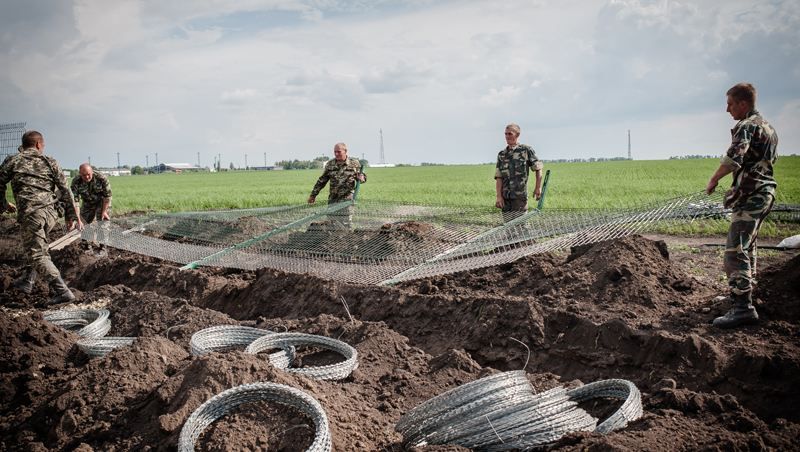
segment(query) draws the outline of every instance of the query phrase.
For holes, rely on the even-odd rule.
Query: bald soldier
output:
[[[110,206],[112,194],[110,184],[106,176],[100,173],[95,173],[93,169],[89,163],[82,163],[79,168],[79,174],[71,181],[71,189],[73,196],[76,201],[82,201],[80,212],[81,217],[84,223],[89,224],[98,219],[102,221],[109,220],[109,216],[108,211]]]
[[[518,142],[521,131],[519,125],[513,123],[506,126],[504,135],[507,146],[498,153],[495,176],[496,184],[496,207],[502,209],[505,222],[526,213],[528,209],[528,199],[527,184],[530,169],[535,172],[535,186],[533,192],[535,199],[540,199],[542,184],[542,163],[537,157],[533,149],[529,146]]]
[[[75,297],[63,280],[60,273],[51,260],[48,249],[49,245],[48,235],[57,222],[56,202],[66,206],[65,217],[68,230],[76,227],[82,231],[83,226],[62,172],[57,162],[53,158],[43,154],[45,143],[43,135],[36,131],[28,131],[22,135],[22,151],[6,159],[0,167],[0,192],[5,194],[6,186],[10,182],[15,199],[17,216],[23,247],[30,272],[15,282],[15,286],[24,292],[31,293],[37,274],[42,275],[56,295],[48,302],[52,304],[74,301]],[[3,195],[0,199],[2,211],[14,211]]]

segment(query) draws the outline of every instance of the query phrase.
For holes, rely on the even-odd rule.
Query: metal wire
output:
[[[131,345],[136,338],[134,337],[103,337],[99,338],[83,338],[78,340],[76,344],[80,350],[90,357],[102,357],[109,353],[114,349]]]
[[[625,427],[628,423],[641,417],[643,413],[640,391],[632,382],[620,379],[609,379],[587,384],[572,390],[568,391],[568,396],[573,400],[580,402],[597,398],[612,398],[619,399],[624,401],[620,408],[601,423],[597,425],[596,431],[603,434]]]
[[[627,423],[640,417],[642,413],[641,396],[634,384],[625,380],[607,380],[585,385],[569,391],[560,386],[536,395],[525,377],[524,370],[493,375],[461,386],[430,399],[402,416],[395,428],[403,437],[406,447],[434,444],[452,444],[480,450],[499,450],[540,448],[556,441],[567,433],[578,431],[596,431],[604,434],[627,425]],[[580,402],[601,397],[610,397],[624,400],[622,406],[599,426],[596,419],[578,406]]]
[[[266,267],[295,273],[316,275],[323,278],[363,284],[387,284],[507,263],[528,255],[544,253],[621,237],[649,230],[666,221],[685,221],[701,218],[724,218],[727,213],[720,202],[722,194],[691,193],[687,195],[625,209],[606,210],[590,209],[557,209],[537,210],[505,223],[501,214],[486,209],[455,206],[415,206],[373,201],[361,201],[357,204],[309,205],[272,208],[132,216],[91,225],[83,231],[83,239],[98,239],[110,246],[183,264],[185,268],[207,265],[251,270]]]
[[[268,330],[244,326],[232,325],[223,325],[206,328],[193,334],[190,340],[190,348],[192,356],[201,356],[213,352],[222,352],[234,349],[244,349],[257,339],[275,333]],[[290,362],[294,359],[294,348],[288,347],[269,355],[270,362],[276,366],[288,367]]]
[[[311,346],[329,350],[342,355],[345,359],[339,363],[328,365],[297,368],[281,360],[272,361],[272,357],[269,358],[273,365],[285,371],[305,375],[312,378],[323,380],[339,380],[347,378],[358,366],[357,353],[355,349],[342,341],[322,336],[300,333],[288,332],[284,333],[277,333],[263,336],[255,340],[246,348],[246,352],[256,354],[265,350],[278,349],[292,349]]]
[[[43,316],[44,320],[66,329],[72,330],[76,327],[81,326],[75,333],[86,338],[101,338],[110,330],[111,326],[109,319],[109,311],[104,309],[97,310],[85,309],[76,309],[72,310],[66,310],[44,311]]]
[[[282,384],[260,382],[235,387],[219,393],[198,407],[189,417],[182,428],[178,443],[178,451],[183,452],[189,452],[194,450],[194,446],[203,431],[216,420],[227,414],[234,408],[243,404],[259,401],[268,401],[290,406],[300,411],[311,419],[315,426],[315,439],[307,451],[318,452],[330,452],[332,444],[327,417],[323,408],[314,398],[302,391]]]

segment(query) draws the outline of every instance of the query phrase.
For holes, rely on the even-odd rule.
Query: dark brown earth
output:
[[[762,323],[732,331],[714,331],[708,322],[727,308],[711,299],[726,287],[721,279],[719,249],[682,245],[680,238],[669,238],[670,245],[638,236],[576,249],[567,255],[533,256],[505,265],[405,283],[395,287],[358,286],[269,270],[251,272],[210,268],[181,273],[178,265],[111,249],[107,257],[97,258],[90,243],[76,243],[52,256],[80,300],[75,306],[110,309],[112,326],[109,336],[137,336],[134,345],[90,361],[73,344],[78,337],[41,319],[48,290],[41,282],[30,296],[11,288],[11,281],[22,273],[22,259],[15,222],[4,216],[0,228],[0,450],[175,450],[181,427],[193,410],[213,395],[240,384],[265,380],[300,388],[319,400],[329,418],[335,450],[400,451],[402,438],[392,428],[401,415],[432,396],[494,372],[524,368],[536,390],[609,378],[627,378],[641,388],[645,413],[643,418],[608,436],[575,433],[556,444],[557,450],[796,450],[800,433],[800,254],[762,251],[756,294]],[[359,352],[359,368],[344,382],[323,382],[274,369],[265,358],[236,351],[190,357],[190,335],[204,327],[232,324],[326,335],[350,343]],[[202,450],[303,450],[313,440],[311,422],[300,414],[273,404],[245,407],[219,421],[206,431],[197,447]],[[425,450],[465,450],[450,446]],[[347,300],[351,321],[340,297]]]

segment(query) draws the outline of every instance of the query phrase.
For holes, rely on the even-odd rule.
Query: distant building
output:
[[[369,164],[369,167],[372,168],[389,168],[397,166],[395,165],[397,164],[385,163],[379,163],[377,164]]]
[[[186,171],[202,171],[205,169],[196,165],[187,163],[166,163],[160,165],[160,172],[173,172],[178,173]]]
[[[130,176],[131,174],[130,169],[124,168],[97,168],[96,171],[107,176]]]
[[[252,171],[268,171],[279,170],[283,170],[283,167],[279,166],[250,166],[248,169]]]

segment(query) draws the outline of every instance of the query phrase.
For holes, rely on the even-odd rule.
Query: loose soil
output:
[[[109,309],[113,336],[136,336],[133,345],[91,360],[74,347],[78,336],[42,320],[48,288],[40,281],[30,296],[14,289],[11,282],[24,272],[16,222],[3,216],[0,225],[0,450],[77,450],[81,451],[174,450],[184,421],[201,403],[223,390],[245,383],[268,381],[296,387],[315,397],[327,412],[335,451],[401,451],[402,439],[393,428],[398,419],[416,405],[447,390],[498,371],[525,369],[536,391],[610,378],[633,380],[642,392],[645,415],[622,430],[608,435],[572,434],[555,444],[557,450],[678,450],[796,450],[800,433],[800,357],[800,255],[795,252],[761,252],[756,297],[762,323],[730,331],[714,330],[709,322],[728,308],[713,297],[724,293],[720,249],[691,245],[677,237],[631,237],[574,249],[569,253],[532,256],[504,265],[403,283],[393,287],[360,286],[266,269],[253,272],[212,268],[181,272],[178,265],[113,249],[99,258],[93,245],[81,241],[51,255],[79,299],[73,307]],[[225,324],[318,334],[341,339],[358,349],[359,367],[348,379],[337,382],[319,381],[273,368],[266,359],[237,350],[194,357],[188,352],[191,334],[206,327]],[[198,450],[303,450],[314,439],[312,422],[297,412],[266,402],[246,405],[212,425],[198,441]],[[410,225],[388,231],[425,237],[424,225]],[[306,364],[324,361],[328,356],[304,356]],[[424,450],[465,450],[454,446],[438,446]]]

